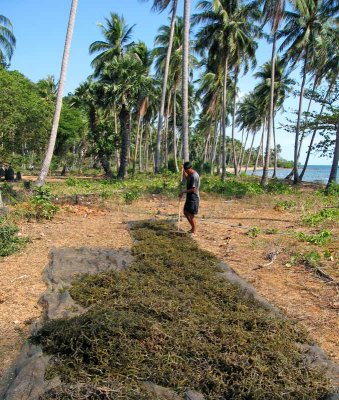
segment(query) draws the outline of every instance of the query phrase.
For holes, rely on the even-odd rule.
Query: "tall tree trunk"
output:
[[[332,165],[330,173],[328,182],[326,187],[327,191],[332,183],[336,183],[339,157],[339,118],[337,121],[336,137],[335,146],[333,157]]]
[[[72,0],[71,8],[70,12],[67,32],[64,50],[59,82],[57,94],[56,104],[53,121],[48,147],[40,174],[36,182],[36,186],[40,187],[44,185],[47,174],[50,167],[51,162],[55,146],[61,111],[62,105],[62,100],[66,78],[67,68],[68,64],[73,33],[76,15],[78,0]]]
[[[218,122],[216,118],[215,123],[215,129],[213,145],[212,150],[210,164],[211,162],[211,168],[210,172],[212,176],[214,173],[214,163],[216,156],[217,147],[218,141]]]
[[[189,133],[188,110],[188,90],[189,56],[189,44],[190,22],[190,0],[184,0],[184,27],[183,50],[183,58],[182,81],[182,113],[183,127],[182,131],[183,149],[183,158],[185,162],[189,160]]]
[[[318,122],[313,131],[310,142],[305,162],[301,173],[299,177],[300,181],[302,181],[304,175],[307,168],[312,149],[316,134],[318,126]],[[332,90],[334,85],[334,82],[332,81],[328,88],[323,102],[319,113],[319,116],[321,116],[325,107],[325,102]]]
[[[143,172],[143,165],[142,150],[143,132],[143,128],[144,124],[142,123],[140,130],[140,134],[139,149],[139,172]]]
[[[159,174],[161,167],[161,147],[162,137],[161,132],[164,112],[167,87],[169,68],[170,61],[173,44],[173,40],[176,20],[177,0],[173,0],[172,12],[170,34],[169,41],[167,51],[163,81],[161,99],[160,109],[158,119],[157,134],[156,138],[155,161],[154,165],[155,167],[155,172]]]
[[[311,97],[310,97],[306,113],[306,117],[305,122],[306,123],[308,119],[308,114],[310,110],[313,98],[314,93],[318,82],[318,75],[316,75],[314,81]],[[303,141],[305,137],[305,129],[302,129],[301,135],[300,136],[298,152],[298,161],[300,160],[300,156],[302,147]],[[300,180],[300,177],[299,178]]]
[[[241,174],[243,162],[245,154],[245,151],[248,139],[249,134],[249,130],[248,132],[247,130],[244,144],[242,147],[242,150],[239,163],[239,170]]]
[[[264,138],[264,134],[266,126],[266,119],[264,119],[263,128],[261,138],[260,144],[258,150],[258,152],[255,163],[252,173],[252,175],[254,175],[257,169],[257,167],[261,151],[261,150],[263,146]]]
[[[179,171],[177,157],[177,138],[176,133],[177,127],[176,118],[177,112],[176,114],[177,98],[177,89],[175,86],[174,90],[173,109],[173,147],[174,159],[175,171],[177,172]]]
[[[138,155],[139,141],[140,131],[140,127],[142,118],[141,115],[139,115],[137,125],[137,130],[136,134],[135,147],[133,161],[133,167],[132,176],[134,176],[135,175],[136,163]]]
[[[148,122],[146,122],[145,127],[145,136],[146,134],[145,141],[144,151],[145,167],[145,171],[148,172],[149,156],[149,146],[150,128]]]
[[[308,52],[308,48],[306,48],[305,61],[304,59],[303,76],[301,86],[300,96],[299,101],[298,113],[296,129],[295,137],[294,152],[294,162],[293,171],[294,179],[293,183],[296,184],[300,182],[299,178],[298,165],[298,158],[299,140],[299,136],[301,121],[302,108],[305,85],[307,72]]]
[[[247,162],[244,173],[246,174],[248,169],[251,158],[252,152],[254,141],[256,135],[256,131],[253,135],[250,148],[249,153],[248,159]]]
[[[222,133],[222,150],[223,148],[222,155],[222,174],[221,179],[224,180],[226,179],[226,130],[227,108],[227,88],[228,66],[228,55],[225,60],[224,69],[223,91],[222,100],[222,119],[221,123]]]
[[[166,170],[168,167],[168,138],[169,124],[170,112],[171,108],[172,90],[170,90],[169,93],[168,98],[168,102],[166,110],[165,121],[165,136],[164,151],[165,155],[164,160],[164,166]]]
[[[277,170],[277,162],[278,158],[277,149],[276,137],[275,124],[275,115],[273,115],[273,132],[274,150],[274,169],[273,173],[272,178],[276,178]]]
[[[238,170],[237,158],[235,140],[235,131],[236,111],[236,104],[237,88],[238,72],[239,74],[238,68],[236,68],[235,75],[235,90],[233,102],[233,107],[232,126],[232,139],[233,157],[234,173],[236,177],[239,175]]]
[[[107,178],[112,179],[114,176],[112,171],[110,162],[105,151],[103,149],[99,149],[98,153],[98,157],[104,171]]]
[[[265,159],[263,167],[263,173],[261,181],[261,186],[266,186],[268,183],[268,175],[270,160],[270,153],[271,153],[270,149],[272,129],[274,114],[274,99],[275,77],[276,51],[277,30],[276,28],[274,31],[272,50],[271,63],[271,75],[270,98],[270,104],[268,120],[268,126],[266,142],[266,148]]]
[[[128,156],[130,145],[130,113],[126,108],[125,104],[122,104],[121,109],[119,115],[121,131],[121,145],[120,162],[120,166],[118,174],[118,178],[123,179],[125,178],[127,166],[128,166]]]

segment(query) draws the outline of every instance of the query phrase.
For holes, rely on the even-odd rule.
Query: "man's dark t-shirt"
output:
[[[184,208],[187,212],[194,215],[198,213],[199,203],[200,197],[199,193],[200,185],[200,179],[199,175],[195,170],[192,175],[188,175],[186,178],[187,184],[186,182],[186,186],[187,190],[194,188],[197,190],[193,193],[187,193],[186,196],[186,200]]]

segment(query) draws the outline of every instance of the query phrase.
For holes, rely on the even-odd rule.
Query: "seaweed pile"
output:
[[[300,326],[279,316],[264,307],[237,285],[230,283],[222,277],[219,261],[211,254],[198,248],[197,244],[189,237],[176,235],[171,224],[159,221],[138,223],[131,229],[135,242],[133,249],[134,261],[128,269],[121,272],[107,272],[84,276],[73,283],[70,292],[75,301],[88,309],[86,313],[75,317],[48,321],[31,339],[32,343],[41,344],[45,352],[53,356],[47,372],[49,378],[60,376],[64,386],[45,395],[44,399],[151,399],[144,382],[148,381],[172,389],[180,396],[188,389],[193,389],[203,394],[206,399],[253,399],[325,399],[331,389],[329,383],[322,373],[309,365],[301,345],[308,342],[307,336]]]

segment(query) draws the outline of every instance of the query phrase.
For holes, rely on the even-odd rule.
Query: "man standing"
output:
[[[189,162],[185,162],[183,166],[183,172],[187,182],[186,186],[186,190],[182,191],[179,195],[180,199],[186,192],[186,201],[184,207],[184,214],[191,226],[191,231],[192,235],[196,235],[196,226],[195,215],[198,214],[200,196],[199,194],[200,182],[200,178],[198,173],[194,170]]]

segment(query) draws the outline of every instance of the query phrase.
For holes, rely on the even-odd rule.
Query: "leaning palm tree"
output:
[[[106,27],[104,24],[100,23],[97,25],[100,27],[105,40],[103,41],[96,41],[91,44],[89,48],[89,53],[91,54],[99,53],[92,61],[91,65],[94,69],[95,76],[97,76],[101,73],[105,63],[111,61],[116,57],[121,56],[126,50],[130,44],[130,41],[134,25],[130,27],[126,23],[125,19],[117,14],[111,12],[109,18],[105,18]]]
[[[0,59],[3,64],[5,64],[6,60],[10,61],[12,57],[16,43],[15,37],[13,33],[13,27],[11,21],[3,15],[0,15]]]
[[[303,104],[303,100],[307,75],[310,71],[312,57],[314,54],[313,50],[316,46],[317,37],[320,35],[324,24],[328,23],[328,19],[332,19],[333,15],[337,12],[336,8],[332,8],[329,2],[321,2],[317,0],[301,0],[293,4],[293,11],[285,11],[286,24],[278,36],[284,38],[279,50],[287,49],[284,59],[291,63],[291,68],[294,68],[299,61],[303,60],[302,73],[302,79],[300,91],[295,137],[294,152],[294,162],[293,171],[295,184],[300,182],[298,169],[299,137],[301,125],[301,120]]]
[[[37,187],[43,186],[50,166],[54,150],[60,117],[62,105],[62,100],[69,58],[72,39],[76,15],[78,0],[72,0],[67,32],[62,63],[60,76],[55,109],[51,133],[50,136],[48,148],[45,157],[42,168],[36,183]]]

